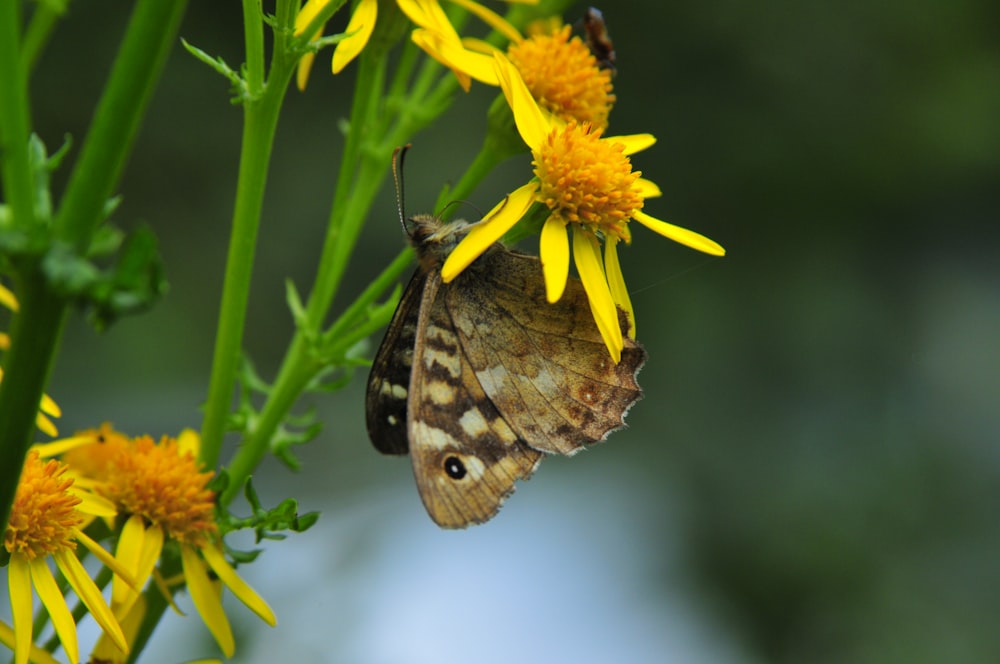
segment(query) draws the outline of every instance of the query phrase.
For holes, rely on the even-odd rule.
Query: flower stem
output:
[[[117,182],[135,135],[176,35],[186,4],[183,0],[139,0],[135,5],[127,30],[78,160],[71,175],[54,226],[55,239],[85,251],[94,230],[104,218],[105,204]],[[5,358],[6,372],[0,387],[0,519],[5,523],[32,433],[39,402],[52,365],[65,320],[65,301],[48,286],[39,257],[15,262],[20,310],[14,318],[11,331],[11,349]],[[4,187],[17,225],[35,225],[32,184],[27,155],[28,107],[24,82],[25,70],[18,55],[17,2],[0,2],[0,99],[0,132],[4,142],[2,149]]]
[[[269,79],[265,84],[263,74],[263,31],[248,26],[261,23],[259,1],[244,0],[247,46],[246,96],[244,100],[244,124],[238,181],[212,367],[202,431],[200,459],[207,467],[214,467],[217,463],[228,419],[240,358],[253,264],[269,165],[279,116],[285,93],[294,71],[295,59],[289,55],[283,38],[277,38]]]

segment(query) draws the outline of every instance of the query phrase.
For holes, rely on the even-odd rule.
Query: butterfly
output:
[[[420,265],[405,289],[374,359],[367,385],[366,412],[368,435],[378,452],[396,455],[410,454],[418,490],[431,520],[445,528],[461,528],[491,519],[519,480],[529,478],[545,454],[573,454],[624,426],[624,416],[642,394],[635,377],[647,357],[643,347],[628,337],[627,317],[619,312],[625,343],[620,363],[614,364],[594,322],[581,281],[571,278],[560,301],[548,304],[539,259],[495,244],[448,284],[441,281],[440,266],[471,226],[464,221],[445,223],[430,214],[404,218],[401,185],[394,162],[401,222],[417,254]]]

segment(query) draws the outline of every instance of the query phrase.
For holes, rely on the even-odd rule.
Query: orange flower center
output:
[[[552,131],[539,151],[534,154],[535,175],[540,179],[539,196],[557,217],[568,223],[578,223],[591,229],[629,241],[630,237],[627,224],[635,212],[642,209],[644,200],[635,183],[641,173],[632,170],[630,160],[624,153],[624,145],[608,140],[601,140],[601,129],[594,130],[588,125],[570,124],[564,128]]]
[[[112,467],[104,493],[121,507],[124,512],[140,515],[152,524],[159,525],[176,541],[200,548],[206,545],[216,529],[214,518],[214,492],[205,487],[214,472],[199,472],[194,455],[189,452],[181,453],[176,440],[165,436],[158,445],[148,436],[135,438],[132,445],[119,447],[111,462]]]
[[[536,34],[509,47],[508,57],[519,71],[533,97],[539,105],[562,119],[588,123],[603,129],[607,126],[610,110],[616,99],[612,92],[611,73],[599,67],[597,60],[579,37],[570,38],[571,28],[567,25],[553,34]]]
[[[85,520],[75,507],[83,501],[67,491],[74,479],[61,477],[69,467],[55,460],[41,462],[37,451],[31,451],[27,456],[11,510],[8,526],[4,534],[4,545],[9,553],[23,555],[30,560],[62,550],[75,550],[75,529]]]

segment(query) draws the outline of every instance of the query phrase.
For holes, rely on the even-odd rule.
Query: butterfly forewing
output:
[[[498,511],[505,497],[514,490],[515,481],[531,476],[542,454],[521,442],[483,390],[468,359],[462,351],[451,317],[445,304],[445,290],[441,289],[437,271],[429,275],[424,288],[418,327],[423,333],[413,355],[413,374],[420,380],[412,380],[409,394],[408,429],[414,471],[423,502],[433,520],[441,526],[455,528],[486,521]]]
[[[484,391],[518,436],[533,448],[550,453],[572,454],[587,444],[603,440],[612,431],[624,426],[623,417],[642,393],[634,377],[646,359],[644,349],[627,337],[620,364],[614,364],[596,327],[581,282],[570,278],[564,296],[555,304],[546,304],[540,264],[536,258],[514,253],[496,245],[457,278],[446,293],[447,303],[465,353]]]

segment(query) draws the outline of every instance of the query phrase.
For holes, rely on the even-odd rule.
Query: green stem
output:
[[[31,73],[47,43],[57,22],[62,17],[62,12],[54,10],[50,3],[41,2],[37,3],[26,32],[22,49],[22,63],[26,77]]]
[[[491,171],[507,156],[499,155],[496,150],[491,149],[487,140],[481,148],[468,169],[453,187],[443,189],[435,205],[434,210],[443,217],[447,217],[449,212],[456,206],[446,207],[449,202],[465,200]]]
[[[172,44],[186,3],[181,0],[139,0],[136,4],[121,47],[80,156],[72,174],[55,225],[56,237],[82,249],[89,244],[91,234],[103,218],[105,202],[116,184],[139,123]],[[5,523],[32,433],[41,396],[52,366],[65,320],[65,302],[48,288],[39,260],[27,260],[17,263],[20,278],[16,284],[21,306],[11,328],[11,348],[6,357],[6,372],[0,387],[0,515]],[[18,224],[33,217],[31,183],[27,160],[27,107],[22,68],[17,53],[18,41],[10,21],[16,19],[15,2],[0,2],[0,79],[6,82],[0,109],[2,128],[5,189]]]
[[[105,205],[119,179],[134,139],[170,50],[175,47],[178,28],[186,6],[186,0],[139,0],[136,4],[120,50],[114,64],[107,87],[97,107],[92,125],[84,142],[79,160],[74,168],[56,219],[55,228],[57,237],[80,250],[86,249],[95,228],[103,221]]]
[[[296,331],[255,428],[243,442],[227,468],[230,478],[229,486],[220,497],[222,505],[230,503],[242,490],[242,486],[266,454],[271,439],[299,395],[322,367],[316,360],[313,345],[326,319],[364,220],[388,168],[381,156],[365,150],[367,135],[372,126],[385,76],[385,57],[372,58],[364,51],[360,58],[349,131],[338,176],[334,201],[315,282],[306,307],[306,316],[303,328]]]
[[[30,116],[25,72],[21,64],[19,49],[20,37],[20,2],[0,2],[0,172],[5,198],[16,224],[23,229],[31,228],[34,224],[33,190],[32,173],[29,161],[28,137],[30,132]]]
[[[244,102],[244,125],[238,181],[213,361],[203,424],[200,460],[209,468],[217,464],[229,414],[240,358],[256,244],[270,160],[280,112],[285,93],[294,71],[294,58],[287,56],[284,42],[275,45],[275,52],[269,81],[256,88],[248,87],[248,97]],[[248,44],[248,62],[247,81],[261,80],[249,65],[256,61],[257,47]],[[259,1],[244,0],[244,12],[255,12],[259,22]]]

